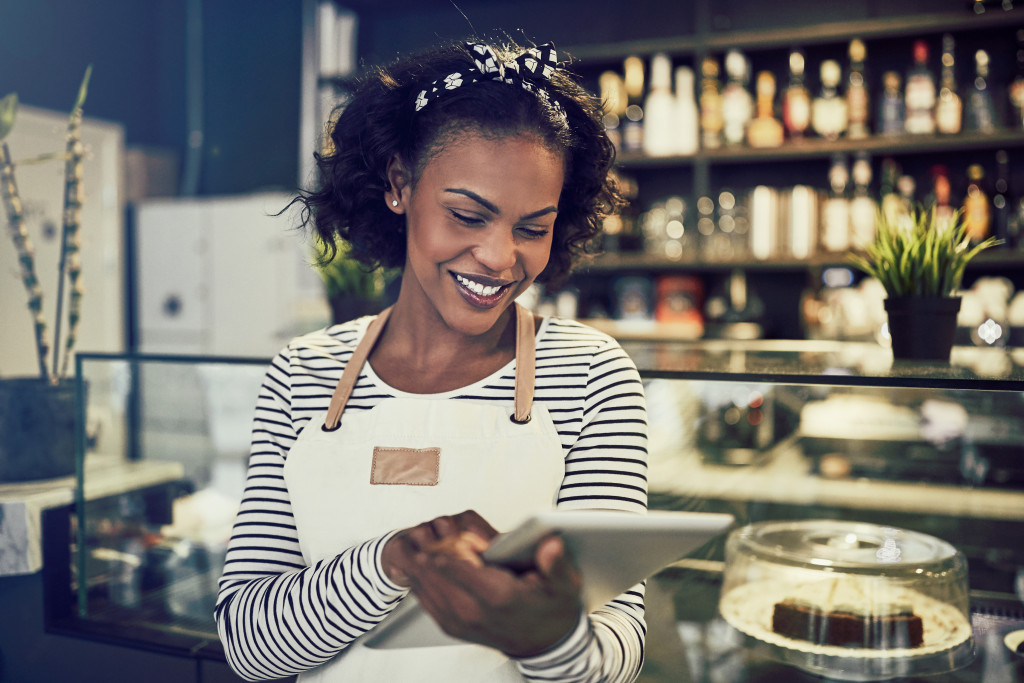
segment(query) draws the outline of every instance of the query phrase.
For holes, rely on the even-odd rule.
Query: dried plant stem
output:
[[[68,371],[71,352],[75,343],[80,313],[82,290],[79,280],[81,272],[79,231],[82,205],[83,146],[81,139],[82,106],[84,102],[91,71],[91,64],[87,69],[69,119],[66,138],[64,204],[62,222],[62,250],[60,260],[54,347],[53,372],[58,377],[65,377]],[[62,365],[58,366],[60,331],[65,274],[70,282],[68,329]]]
[[[0,148],[0,190],[2,194],[12,239],[18,255],[23,283],[28,293],[28,306],[33,315],[37,354],[41,379],[51,380],[46,364],[46,357],[48,350],[45,321],[42,312],[42,291],[35,273],[33,247],[24,226],[20,195],[15,180],[13,163],[6,143],[1,143]]]

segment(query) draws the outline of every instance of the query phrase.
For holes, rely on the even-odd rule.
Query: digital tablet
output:
[[[486,561],[519,572],[532,566],[536,545],[553,533],[560,536],[582,577],[582,599],[587,612],[596,609],[728,529],[735,521],[731,514],[655,511],[642,514],[597,510],[565,511],[555,510],[536,514],[514,530],[496,537],[483,556]],[[460,644],[464,642],[446,635],[419,605],[414,596],[408,596],[393,613],[366,637],[365,644],[373,648],[404,648]]]

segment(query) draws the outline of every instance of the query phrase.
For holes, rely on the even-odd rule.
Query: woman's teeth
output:
[[[499,286],[486,286],[480,283],[468,279],[460,275],[455,275],[456,279],[461,285],[480,296],[487,297],[492,296],[500,291],[503,288]]]

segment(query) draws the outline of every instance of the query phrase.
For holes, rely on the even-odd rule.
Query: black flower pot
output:
[[[75,381],[66,379],[55,385],[38,378],[0,378],[0,482],[18,482],[47,479],[69,476],[75,474]]]
[[[907,297],[888,297],[884,303],[887,314],[894,358],[899,360],[936,361],[948,362],[956,330],[956,322],[961,303],[961,297]]]

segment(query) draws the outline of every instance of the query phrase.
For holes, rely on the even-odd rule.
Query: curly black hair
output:
[[[323,246],[321,263],[334,259],[338,238],[349,243],[351,256],[369,268],[404,266],[406,254],[405,218],[388,211],[383,194],[390,190],[387,174],[388,163],[396,154],[411,170],[415,183],[426,164],[449,143],[468,131],[492,139],[518,134],[533,134],[565,158],[565,176],[548,265],[536,280],[554,285],[562,283],[599,229],[604,216],[619,209],[624,204],[611,172],[615,151],[602,126],[600,102],[583,88],[566,69],[559,68],[539,85],[561,106],[562,112],[531,90],[499,81],[485,80],[451,90],[416,112],[416,97],[432,83],[451,74],[477,70],[466,43],[451,43],[399,60],[390,65],[369,69],[356,79],[351,96],[338,108],[328,128],[331,142],[324,153],[314,153],[318,174],[317,188],[299,193],[295,201],[303,205],[302,224],[315,232]],[[501,61],[512,61],[524,49],[508,41],[491,47]]]

